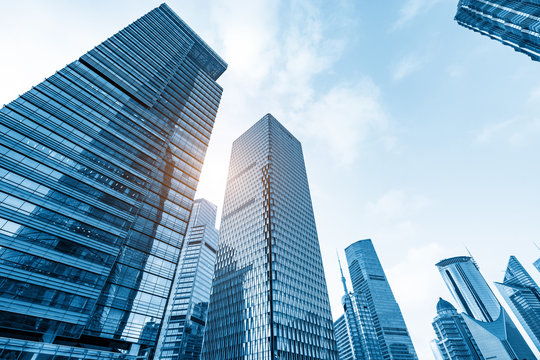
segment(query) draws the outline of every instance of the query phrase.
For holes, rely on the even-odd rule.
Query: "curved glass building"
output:
[[[504,309],[500,304],[489,286],[482,276],[476,263],[472,257],[460,256],[443,260],[436,264],[445,282],[457,303],[464,312],[462,316],[484,358],[489,359],[493,358],[510,360],[517,359],[531,360],[536,358],[518,330]]]

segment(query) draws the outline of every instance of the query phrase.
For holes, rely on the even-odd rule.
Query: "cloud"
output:
[[[440,2],[440,0],[407,0],[401,8],[399,12],[399,17],[393,27],[393,30],[400,28],[414,19],[418,15],[423,12],[427,11],[434,5]]]
[[[487,125],[478,133],[475,139],[476,142],[482,144],[486,144],[494,142],[505,143],[515,147],[525,146],[535,142],[540,132],[540,118],[517,117],[515,118]]]
[[[537,102],[540,101],[540,87],[536,87],[530,92],[529,97],[529,102],[539,103]]]
[[[407,251],[402,261],[387,269],[387,276],[395,296],[399,304],[417,352],[419,359],[431,358],[432,354],[429,345],[429,341],[436,337],[431,325],[432,321],[436,314],[436,304],[438,297],[442,297],[449,301],[453,302],[434,264],[447,256],[448,251],[437,243],[433,242]]]
[[[389,190],[374,202],[369,202],[367,205],[367,210],[373,216],[381,219],[398,220],[415,214],[429,206],[431,202],[429,198],[421,195],[411,195],[402,190]]]
[[[465,72],[465,70],[463,66],[459,64],[451,64],[446,68],[446,72],[450,78],[459,78],[463,76]]]
[[[294,112],[289,116],[294,120],[293,127],[303,136],[307,136],[323,146],[339,165],[351,164],[356,158],[363,144],[370,138],[379,139],[382,144],[389,148],[395,146],[395,140],[385,133],[388,127],[388,119],[379,100],[379,89],[367,78],[354,85],[344,84],[333,87],[326,94],[306,105],[302,111]]]
[[[418,55],[413,54],[409,54],[401,59],[394,68],[393,73],[393,78],[398,81],[421,69],[423,65],[427,62],[427,58],[423,57],[419,57]]]
[[[331,67],[340,57],[346,42],[342,39],[325,36],[325,24],[320,10],[313,6],[311,2],[301,2],[297,1],[291,3],[290,8],[286,9],[289,27],[283,30],[281,35],[282,55],[278,63],[278,67],[272,77],[272,90],[278,96],[286,98],[290,107],[298,109],[304,106],[311,100],[314,93],[314,88],[312,82],[315,77]]]

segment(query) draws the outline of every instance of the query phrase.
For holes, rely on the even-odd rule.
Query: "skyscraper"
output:
[[[344,316],[346,324],[346,328],[352,353],[352,359],[357,360],[362,360],[366,359],[373,360],[383,360],[382,355],[374,325],[365,294],[361,293],[350,293],[347,287],[345,278],[338,258],[343,285],[345,294],[342,298],[342,303],[344,310]]]
[[[455,19],[459,24],[474,31],[487,36],[513,48],[516,51],[524,53],[536,61],[540,61],[540,3],[536,0],[460,0],[458,4],[458,8]]]
[[[440,356],[445,360],[483,360],[484,358],[481,353],[464,320],[453,305],[446,301],[440,298],[437,304],[437,315],[432,324],[437,337],[435,341]]]
[[[502,296],[518,319],[537,348],[540,350],[540,289],[518,260],[513,256],[511,256],[506,271],[503,282],[495,284]]]
[[[338,360],[354,360],[351,344],[349,336],[349,332],[347,327],[347,323],[345,319],[345,315],[341,315],[334,323],[334,334],[337,347],[338,355]]]
[[[365,300],[374,325],[380,350],[384,359],[400,360],[417,359],[415,351],[404,320],[399,307],[396,301],[376,252],[370,239],[355,242],[345,249],[349,270],[354,292],[365,296]]]
[[[220,242],[217,257],[203,350],[203,359],[269,359],[291,360],[310,359],[336,359],[336,353],[330,308],[301,143],[271,115],[267,114],[233,143],[220,230]]]
[[[465,313],[463,317],[482,354],[486,359],[494,356],[499,359],[535,359],[535,357],[507,313],[501,306],[487,283],[482,276],[477,265],[471,257],[461,256],[443,260],[436,264],[445,282],[458,305]]]
[[[196,360],[200,359],[213,274],[216,254],[218,246],[218,232],[215,228],[217,206],[204,199],[196,199],[194,204],[171,295],[159,340],[156,358],[161,360],[172,359]]]
[[[4,107],[0,111],[0,358],[33,358],[38,355],[75,356],[86,359],[109,359],[151,355],[153,350],[182,246],[198,180],[222,92],[216,81],[226,68],[226,64],[164,3]]]
[[[540,272],[540,258],[536,260],[533,264],[538,271]]]

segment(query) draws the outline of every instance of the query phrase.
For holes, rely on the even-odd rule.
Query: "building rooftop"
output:
[[[442,267],[450,265],[456,263],[462,263],[471,262],[471,260],[474,264],[474,260],[471,258],[473,257],[465,256],[457,256],[459,257],[454,257],[442,260],[435,265],[438,267]]]
[[[455,307],[449,302],[441,298],[440,297],[436,307],[437,309],[437,313],[439,313],[443,311],[451,310],[453,311],[457,311]]]

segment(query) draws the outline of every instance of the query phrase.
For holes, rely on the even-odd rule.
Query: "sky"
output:
[[[345,263],[344,248],[359,239],[372,238],[406,322],[420,359],[434,359],[428,344],[435,335],[431,326],[439,296],[454,303],[434,264],[444,258],[472,253],[489,284],[502,280],[509,256],[514,254],[538,282],[539,274],[531,265],[540,255],[533,242],[540,244],[540,170],[538,161],[540,128],[540,64],[510,48],[464,28],[453,21],[458,0],[364,0],[306,1],[172,0],[167,3],[230,65],[218,82],[224,90],[197,194],[222,207],[231,143],[266,113],[271,113],[302,142],[330,298],[334,318],[341,316],[341,286],[336,249]],[[153,8],[161,2],[128,0],[82,2],[66,0],[30,1],[1,1],[0,19],[0,104],[7,103]]]

